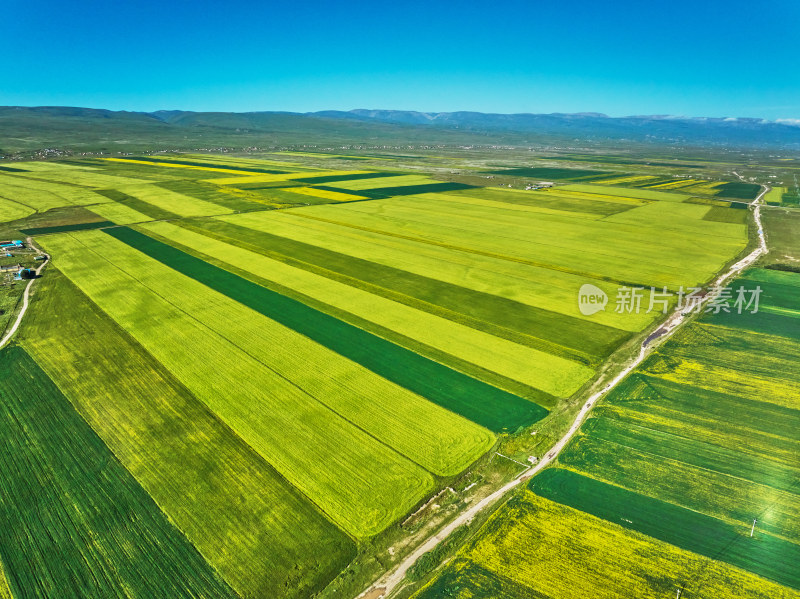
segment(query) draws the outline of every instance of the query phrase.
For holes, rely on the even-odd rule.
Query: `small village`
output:
[[[7,286],[15,281],[26,279],[31,279],[36,277],[35,267],[36,263],[44,260],[44,256],[21,240],[10,240],[6,241],[0,241],[0,271],[3,275],[2,284]]]
[[[2,240],[0,244],[0,336],[6,330],[12,317],[15,312],[29,280],[38,277],[36,269],[46,260],[46,256],[27,242],[22,240]]]

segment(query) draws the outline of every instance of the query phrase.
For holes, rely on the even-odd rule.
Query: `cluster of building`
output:
[[[13,264],[11,265],[4,265],[0,266],[0,271],[15,274],[14,279],[15,280],[31,279],[36,278],[36,271],[33,269],[24,267],[20,264]]]
[[[537,183],[530,183],[524,188],[527,190],[538,190],[543,189],[550,188],[554,186],[554,182],[539,182]]]
[[[10,250],[24,248],[24,244],[18,240],[13,241],[6,241],[0,242],[0,255],[3,255],[5,257],[14,257]]]
[[[0,241],[0,251],[7,251],[14,249],[21,249],[25,247],[23,242],[20,240],[14,240],[12,241]]]
[[[32,279],[36,277],[36,270],[22,267],[22,264],[9,264],[5,265],[0,265],[0,271],[15,273],[15,280]],[[22,240],[10,240],[8,241],[0,241],[0,253],[6,257],[13,257],[12,250],[24,249],[25,246]],[[38,255],[35,259],[41,259]]]
[[[538,190],[550,188],[554,186],[554,182],[540,182],[536,183],[527,183],[524,189],[527,190]],[[499,186],[504,187],[513,188],[512,184],[508,184],[500,183]],[[492,177],[486,177],[489,178],[494,178]]]

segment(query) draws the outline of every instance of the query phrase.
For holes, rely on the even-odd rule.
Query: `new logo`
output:
[[[601,289],[592,284],[583,284],[579,291],[579,309],[582,314],[586,316],[590,316],[600,311],[604,310],[608,302],[608,295]]]

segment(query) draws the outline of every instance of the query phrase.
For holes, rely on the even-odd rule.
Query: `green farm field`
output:
[[[764,221],[769,233],[769,240],[772,250],[768,256],[769,262],[781,265],[785,268],[790,269],[800,267],[800,210],[784,208],[771,208],[764,211]]]
[[[16,201],[8,199],[4,197],[0,197],[0,206],[2,209],[3,218],[9,221],[23,219],[29,216],[35,212],[34,208],[20,203]]]
[[[644,189],[634,189],[592,184],[570,184],[556,188],[559,190],[588,193],[593,194],[636,198],[640,199],[673,202],[682,202],[688,199],[690,196],[686,194],[676,193],[665,191],[659,191]]]
[[[315,273],[243,247],[221,241],[208,230],[204,235],[189,228],[167,223],[150,223],[142,226],[142,230],[209,260],[214,260],[229,269],[241,269],[264,284],[288,293],[294,292],[295,297],[314,300],[323,304],[327,312],[355,322],[368,321],[374,323],[389,340],[400,343],[416,341],[415,351],[442,358],[441,353],[452,356],[450,362],[456,369],[463,368],[465,363],[474,365],[472,372],[493,373],[508,378],[507,385],[519,388],[514,382],[531,386],[530,393],[544,401],[543,394],[537,394],[534,385],[541,382],[541,376],[530,369],[530,364],[539,363],[545,371],[555,371],[569,365],[566,360],[504,339],[454,321]]]
[[[0,465],[3,482],[0,555],[12,595],[30,597],[105,597],[118,596],[151,597],[164,594],[175,597],[236,597],[181,532],[168,522],[156,504],[74,409],[55,385],[24,350],[14,347],[2,350],[0,364],[3,386],[0,396],[4,452]]]
[[[595,597],[613,599],[621,596],[651,598],[674,596],[680,588],[688,596],[711,599],[720,597],[774,599],[799,597],[799,593],[724,563],[713,561],[535,494],[526,491],[512,499],[483,526],[478,537],[471,542],[425,587],[414,595],[415,599],[465,598],[537,599],[553,597]]]
[[[598,222],[558,215],[541,215],[535,219],[525,219],[496,207],[489,208],[423,200],[402,198],[397,200],[380,200],[337,206],[334,211],[325,206],[317,206],[295,212],[282,212],[275,217],[314,220],[369,233],[412,240],[416,242],[570,273],[591,279],[598,279],[620,284],[649,285],[674,287],[697,284],[708,279],[729,257],[737,255],[747,243],[744,226],[725,223],[701,223],[706,237],[703,249],[686,246],[685,232],[672,230],[681,220],[691,227],[700,211],[684,209],[704,208],[686,204],[675,204],[682,209],[671,210],[665,203],[651,204],[608,217]],[[641,259],[632,265],[627,259],[635,250]],[[660,243],[655,247],[647,243],[657,231]],[[639,218],[638,210],[646,211]]]
[[[21,344],[65,394],[80,415],[205,558],[242,597],[256,597],[266,593],[297,597],[318,589],[350,560],[355,552],[354,542],[321,515],[319,511],[201,402],[131,336],[58,271],[49,271]]]
[[[329,398],[322,394],[327,384],[337,387],[355,377],[355,373],[333,378],[310,377],[314,388],[306,389],[301,379],[311,376],[301,357],[310,348],[303,338],[279,326],[274,327],[264,317],[187,277],[165,272],[165,267],[101,232],[103,241],[61,237],[48,239],[47,249],[64,257],[58,267],[152,353],[194,393],[287,478],[312,497],[330,516],[356,536],[376,534],[416,503],[434,484],[428,472],[369,435],[324,400],[353,401],[351,411],[380,408],[380,404],[355,402],[354,388],[378,395],[381,379],[373,376],[365,386],[354,380],[349,394],[333,391]],[[418,459],[431,445],[418,445],[401,430],[390,428],[383,432],[405,438],[405,445]],[[204,347],[203,359],[216,364],[213,380],[194,368],[197,351]],[[328,352],[318,364],[337,369],[338,355]],[[443,460],[448,468],[447,457],[429,451],[429,460]],[[268,359],[269,347],[282,347],[286,350]],[[373,476],[365,476],[366,464],[377,466]],[[136,306],[149,304],[145,320]],[[299,343],[296,356],[284,343]],[[459,461],[458,446],[443,445],[456,451],[454,458]],[[101,243],[101,253],[88,249]],[[442,442],[447,427],[439,427]],[[393,414],[379,411],[386,418]]]
[[[706,283],[746,251],[750,212],[675,191],[616,186],[625,173],[541,165],[502,171],[515,188],[485,177],[492,164],[450,157],[359,156],[308,151],[265,155],[157,154],[16,163],[0,173],[0,237],[31,240],[51,257],[21,327],[0,361],[42,383],[29,391],[49,398],[49,416],[69,423],[52,442],[83,444],[110,465],[106,489],[64,479],[83,494],[64,490],[50,509],[96,512],[70,533],[75,562],[61,567],[41,558],[47,548],[31,544],[14,548],[29,527],[40,537],[63,512],[15,514],[23,502],[0,503],[8,545],[0,548],[0,596],[22,597],[26,581],[43,580],[50,585],[85,584],[88,596],[145,596],[157,584],[183,589],[169,596],[326,598],[349,595],[401,559],[428,531],[507,480],[536,450],[505,451],[541,442],[531,433],[563,426],[595,381],[624,359],[664,317],[663,312],[614,310],[620,286],[675,290]],[[761,491],[775,506],[759,532],[770,540],[767,578],[789,577],[774,552],[795,542],[792,454],[800,441],[784,420],[793,414],[790,379],[775,382],[772,400],[732,391],[736,381],[717,391],[697,383],[703,361],[716,373],[739,370],[751,340],[732,342],[729,363],[714,362],[687,337],[674,357],[659,354],[641,368],[640,380],[658,378],[658,392],[677,399],[669,411],[656,401],[605,403],[564,455],[557,471],[699,513],[728,531],[744,527]],[[559,587],[551,575],[532,586],[527,576],[541,566],[528,564],[512,575],[492,555],[491,543],[475,540],[422,593],[432,597],[467,579],[486,597],[554,597],[581,577],[591,582],[598,555]],[[695,547],[676,547],[634,528],[621,530],[603,513],[591,521],[598,539],[609,529],[609,542],[631,545],[617,554],[635,575],[641,596],[664,589],[673,558],[685,577],[708,561]],[[767,381],[795,358],[787,328],[776,323],[794,308],[791,285],[772,272],[747,282],[771,287],[755,335],[776,334],[772,366],[753,367],[752,376]],[[4,433],[17,452],[41,468],[38,481],[76,475],[70,463],[53,463],[54,449],[28,442],[25,419],[46,419],[14,412]],[[582,514],[558,497],[544,498],[533,490],[522,493],[520,519],[529,524],[562,513],[566,529],[577,527]],[[742,591],[786,590],[722,560],[706,567],[731,576]],[[592,316],[578,310],[578,290],[588,282],[608,295],[608,307]],[[719,468],[692,497],[681,502],[669,488],[714,466]],[[715,438],[710,422],[728,408],[754,407],[748,420],[737,420]],[[659,479],[653,475],[653,446],[673,461],[689,450],[692,457]],[[558,541],[541,532],[523,546],[542,558]],[[544,174],[560,183],[551,189],[523,190],[517,180]],[[742,327],[721,317],[695,327],[743,336]],[[652,580],[636,561],[638,550],[660,557]],[[723,468],[745,437],[753,442],[734,470]],[[687,421],[698,439],[674,438],[678,419]],[[736,511],[709,492],[717,489],[742,499]],[[141,511],[117,534],[118,510]],[[3,380],[0,399],[21,393]],[[683,386],[702,388],[694,405]],[[612,471],[622,458],[631,464],[625,471]],[[770,469],[758,469],[773,448]],[[49,596],[45,586],[30,596]],[[143,538],[144,521],[154,532]]]
[[[552,466],[533,478],[527,491],[499,510],[474,538],[416,597],[491,596],[487,589],[517,584],[546,596],[584,596],[580,588],[609,588],[626,596],[661,596],[671,589],[696,597],[800,596],[800,580],[796,567],[800,554],[800,531],[796,516],[800,507],[800,470],[798,466],[800,410],[796,378],[800,274],[753,268],[730,285],[761,289],[758,311],[708,313],[679,331],[604,399]],[[553,557],[544,557],[548,544],[558,544],[560,559],[568,560],[557,580],[551,577]],[[518,512],[537,509],[558,510],[560,514],[527,519]],[[626,538],[624,550],[608,545],[615,534]],[[634,544],[642,542],[652,547],[646,560]],[[629,550],[638,556],[630,566],[619,553]],[[572,532],[563,533],[564,520],[574,523]],[[657,575],[659,563],[668,564],[664,575]],[[683,571],[686,557],[697,565]],[[593,579],[600,573],[607,582]]]

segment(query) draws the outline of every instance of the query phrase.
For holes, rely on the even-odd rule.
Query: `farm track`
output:
[[[358,597],[362,599],[366,597],[388,597],[404,579],[407,572],[422,555],[432,550],[457,528],[472,521],[476,516],[513,490],[521,483],[527,481],[553,462],[570,441],[580,428],[597,402],[613,389],[629,374],[642,363],[652,350],[674,334],[681,325],[692,320],[692,314],[676,311],[664,322],[655,325],[652,332],[643,341],[638,355],[627,363],[623,369],[608,383],[600,390],[591,395],[584,404],[567,432],[556,444],[552,446],[536,464],[520,473],[516,478],[469,508],[418,546],[409,556],[385,577],[374,584]],[[768,252],[768,248],[761,218],[761,200],[770,190],[769,186],[763,184],[761,192],[751,203],[758,236],[759,245],[751,253],[735,263],[726,271],[714,280],[710,287],[721,287],[752,264],[760,257]],[[698,305],[697,312],[701,311],[701,307],[716,297],[718,293],[711,292],[706,295]]]
[[[23,294],[23,304],[15,322],[0,342],[0,350],[7,345],[19,327],[28,308],[31,288],[36,278],[29,280]],[[31,237],[28,237],[25,242],[32,248],[38,252],[38,255],[45,255],[45,259],[39,267],[35,271],[38,278],[44,268],[48,263],[50,259],[49,255],[43,253],[39,248],[34,245]]]

